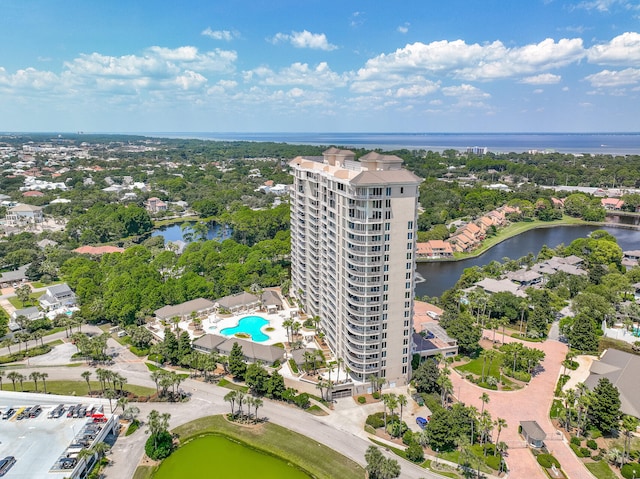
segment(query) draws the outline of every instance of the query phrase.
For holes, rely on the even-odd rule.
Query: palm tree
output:
[[[283,321],[282,325],[286,328],[287,334],[287,338],[291,343],[293,339],[291,332],[291,328],[293,324],[293,320],[291,319],[287,319]]]
[[[408,403],[407,398],[404,394],[399,394],[397,399],[400,407],[400,420],[401,424],[403,420],[403,409],[407,404]]]
[[[486,364],[487,360],[487,350],[482,350],[481,354],[480,352],[480,356],[483,360],[483,363],[481,375],[481,382],[483,383],[484,381]]]
[[[97,454],[99,459],[106,455],[106,454],[109,450],[110,452],[111,446],[105,442],[101,441],[94,445],[91,449],[93,453]]]
[[[4,376],[5,378],[6,372],[7,371],[2,370],[0,370],[0,389],[1,391],[3,389],[2,384],[2,380]]]
[[[482,402],[481,410],[480,414],[481,416],[484,412],[484,405],[490,402],[490,398],[488,394],[485,392],[484,391],[480,397],[480,398]]]
[[[39,376],[43,383],[43,387],[45,395],[47,393],[46,388],[46,378],[48,377],[48,373],[39,373]],[[1,379],[0,381],[0,388],[1,386]]]
[[[105,390],[104,395],[109,401],[110,407],[110,412],[113,413],[113,411],[112,400],[116,398],[117,397],[117,393],[112,389],[109,389]]]
[[[19,381],[21,374],[15,371],[12,371],[8,373],[7,378],[11,380],[13,384],[13,390],[16,391],[16,381]]]
[[[33,332],[33,337],[37,344],[37,340],[39,339],[41,343],[41,346],[43,346],[43,337],[44,335],[42,331],[41,330],[37,330]]]
[[[231,412],[232,416],[234,414],[234,410],[235,402],[237,398],[237,391],[233,390],[229,392],[224,396],[224,400],[230,403],[231,407]]]
[[[508,427],[506,420],[506,419],[498,417],[494,423],[497,428],[497,434],[495,442],[496,445],[500,444],[499,437],[500,439],[500,434],[502,429]],[[494,451],[494,456],[498,448],[496,447]]]
[[[159,381],[162,376],[162,370],[158,369],[151,372],[151,379],[155,382],[156,388],[156,394],[159,395]]]
[[[631,444],[631,440],[637,428],[639,423],[638,419],[632,416],[628,415],[624,415],[622,418],[621,425],[623,432],[624,437],[624,441],[623,462],[628,462],[629,458],[630,448]]]
[[[336,384],[339,384],[339,379],[340,371],[344,363],[344,361],[342,358],[338,357],[336,361],[337,368],[336,377]]]
[[[0,347],[5,348],[5,346],[8,350],[10,356],[11,354],[11,345],[15,343],[14,342],[13,338],[6,338],[0,342]]]
[[[258,421],[258,409],[263,406],[263,400],[259,398],[255,397],[254,399],[253,397],[253,405],[255,409],[255,419],[257,423]]]
[[[121,407],[124,415],[124,412],[128,405],[129,401],[126,397],[119,397],[117,401],[116,408]]]
[[[84,378],[87,383],[89,395],[91,394],[90,379],[92,372],[87,370],[81,373],[81,377]]]
[[[36,371],[34,371],[29,374],[29,378],[33,380],[34,382],[35,391],[38,392],[38,388],[37,383],[40,378],[40,373]]]
[[[487,372],[488,376],[491,372],[491,369],[493,361],[497,357],[498,353],[496,350],[492,349],[486,351],[486,356],[489,362],[488,373]]]
[[[241,391],[236,391],[236,399],[238,403],[240,417],[242,417],[243,412],[242,407],[245,402],[246,398],[245,392]]]
[[[24,392],[23,382],[26,378],[26,376],[18,373],[18,379],[20,383],[21,387],[21,390]]]

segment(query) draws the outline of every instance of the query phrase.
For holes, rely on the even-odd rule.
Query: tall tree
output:
[[[620,409],[621,404],[619,391],[610,381],[608,378],[600,378],[596,386],[593,391],[594,395],[591,405],[591,414],[593,425],[601,431],[607,434],[616,427],[621,414]]]

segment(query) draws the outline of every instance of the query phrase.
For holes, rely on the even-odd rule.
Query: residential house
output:
[[[47,288],[45,294],[39,298],[39,304],[43,310],[48,311],[64,307],[76,306],[76,295],[66,283],[61,283],[63,284],[54,285]]]
[[[15,322],[18,317],[22,316],[26,317],[30,321],[43,318],[44,314],[37,306],[33,306],[25,308],[21,309],[18,309],[13,312],[10,317],[12,322]]]
[[[640,255],[640,250],[628,250],[623,252],[622,264],[627,267],[633,267],[639,265]]]
[[[586,379],[585,384],[589,389],[593,390],[597,385],[600,378],[607,378],[618,390],[620,394],[620,410],[625,414],[640,418],[640,383],[637,379],[638,370],[640,370],[640,356],[613,349],[608,349],[603,354],[598,361],[593,362],[590,369],[590,376]]]
[[[618,198],[602,198],[601,201],[602,206],[607,210],[613,211],[614,210],[618,211],[621,210],[623,205],[624,205],[624,201]]]
[[[486,292],[491,294],[501,292],[509,292],[517,296],[522,297],[526,296],[524,292],[520,290],[519,286],[507,279],[498,280],[491,278],[485,278],[477,283],[473,286],[464,291],[468,291],[476,287],[482,288]]]
[[[525,267],[519,270],[514,272],[509,272],[505,274],[506,278],[517,284],[522,288],[526,288],[528,287],[537,285],[542,283],[543,279],[543,275],[538,272],[531,270],[527,270]]]
[[[8,225],[13,226],[28,224],[38,224],[44,222],[43,208],[38,206],[23,204],[19,204],[8,209],[5,219]]]
[[[27,278],[26,275],[26,271],[30,264],[20,266],[17,270],[5,272],[0,274],[0,286],[4,288],[24,282]]]
[[[151,213],[156,213],[166,211],[168,207],[167,203],[163,202],[163,201],[156,197],[150,197],[145,204],[145,208]]]
[[[416,253],[419,258],[442,258],[453,257],[453,248],[451,243],[441,240],[429,240],[431,241],[416,243]]]

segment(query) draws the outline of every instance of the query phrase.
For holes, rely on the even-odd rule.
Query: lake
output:
[[[165,243],[170,241],[173,242],[180,240],[184,241],[184,235],[185,231],[182,230],[182,223],[174,223],[169,225],[158,228],[152,232],[151,236],[163,236],[165,240]],[[207,234],[207,239],[210,240],[214,239],[220,241],[231,238],[233,231],[229,226],[215,223],[213,226],[209,226]],[[188,224],[193,224],[195,223],[189,220]]]
[[[416,284],[416,296],[440,296],[444,291],[453,287],[461,275],[464,269],[474,266],[483,266],[495,260],[501,262],[504,257],[516,259],[527,255],[530,251],[536,256],[544,244],[553,248],[563,243],[567,245],[577,238],[585,237],[594,230],[603,229],[615,236],[623,250],[640,249],[640,231],[610,227],[579,225],[581,226],[559,226],[551,228],[535,229],[509,239],[497,245],[478,257],[456,262],[440,262],[418,263],[417,271],[426,281]]]
[[[280,458],[269,455],[221,436],[213,435],[208,435],[193,440],[182,446],[162,462],[152,479],[173,479],[178,478],[203,479],[212,477],[230,479],[309,479],[308,475],[296,467]]]

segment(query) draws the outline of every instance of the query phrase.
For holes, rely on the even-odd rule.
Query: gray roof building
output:
[[[637,378],[640,367],[640,356],[638,356],[621,351],[608,348],[598,361],[594,361],[591,366],[590,375],[585,382],[586,386],[593,390],[597,385],[600,378],[608,378],[611,383],[618,388],[620,395],[621,407],[621,411],[625,414],[640,418],[640,383]]]
[[[244,292],[224,297],[219,299],[215,302],[216,306],[222,307],[232,311],[245,308],[258,306],[261,303],[257,295],[245,292]]]
[[[171,305],[165,306],[155,311],[155,316],[161,320],[167,320],[175,317],[179,317],[183,319],[186,319],[194,313],[199,316],[207,314],[213,311],[215,307],[215,303],[202,297],[176,305]]]
[[[546,434],[538,424],[536,421],[520,421],[520,423],[522,434],[527,442],[530,446],[538,448],[543,446]]]
[[[262,361],[266,364],[271,365],[276,361],[282,361],[284,357],[285,352],[283,348],[263,344],[239,338],[222,336],[218,335],[206,334],[193,342],[194,348],[198,349],[205,352],[210,352],[214,350],[220,354],[227,355],[230,353],[234,343],[238,343],[242,348],[245,359],[250,362]]]

